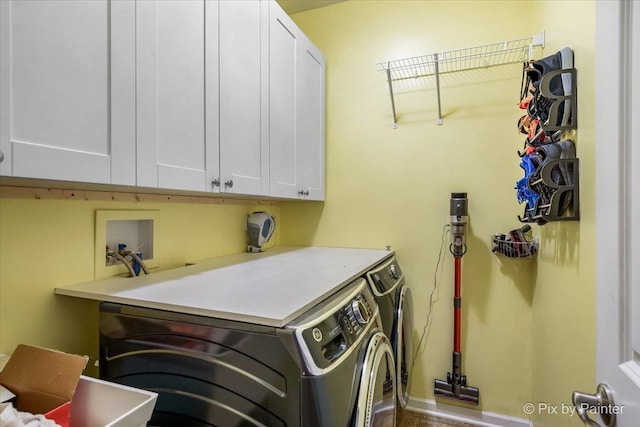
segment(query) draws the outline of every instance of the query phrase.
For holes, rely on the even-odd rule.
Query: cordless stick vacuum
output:
[[[435,379],[434,386],[434,393],[436,397],[443,397],[478,406],[479,400],[479,388],[467,386],[466,381],[466,376],[461,374],[462,355],[460,347],[461,335],[460,331],[461,325],[461,260],[467,249],[465,241],[465,230],[468,219],[467,198],[467,193],[452,193],[450,201],[450,223],[452,239],[450,251],[454,257],[454,280],[455,284],[454,305],[454,346],[452,358],[452,372],[448,372],[446,381]]]

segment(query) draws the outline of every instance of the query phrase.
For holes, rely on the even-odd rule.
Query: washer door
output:
[[[398,291],[396,302],[396,312],[394,322],[394,328],[392,338],[392,344],[396,365],[398,400],[402,408],[405,408],[408,402],[411,379],[411,375],[413,364],[413,302],[410,289],[406,285],[402,285]]]
[[[397,397],[395,367],[392,349],[387,337],[381,332],[377,332],[370,338],[363,364],[362,376],[360,380],[357,411],[354,426],[359,427],[396,426],[396,415]]]

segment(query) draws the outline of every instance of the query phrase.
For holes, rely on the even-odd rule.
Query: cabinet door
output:
[[[268,195],[269,156],[268,149],[268,77],[267,73],[268,57],[268,2],[256,0],[221,0],[219,12],[220,30],[219,34],[220,100],[220,181],[221,191],[226,192],[257,195]]]
[[[135,185],[135,38],[134,3],[130,1],[89,0],[59,1],[2,0],[0,4],[0,111],[0,147],[6,159],[0,164],[0,174],[32,178]]]
[[[270,17],[270,176],[271,181],[270,194],[277,197],[298,198],[316,200],[324,200],[324,163],[325,155],[324,114],[325,60],[323,55],[308,39],[279,7],[273,2]]]
[[[209,189],[206,171],[206,156],[209,142],[217,148],[217,141],[209,141],[207,137],[218,137],[212,132],[207,133],[207,120],[216,116],[207,108],[205,89],[211,79],[217,80],[216,70],[212,68],[205,71],[205,62],[208,56],[217,56],[217,43],[205,43],[208,34],[217,32],[217,3],[201,0],[146,0],[137,2],[136,12],[137,32],[137,80],[138,168],[137,173],[139,186],[173,189],[204,191]]]
[[[269,29],[270,33],[269,46],[269,99],[270,135],[269,139],[270,147],[270,195],[278,197],[296,198],[302,191],[299,181],[299,173],[296,160],[297,152],[296,142],[298,138],[296,134],[298,93],[298,63],[303,51],[302,33],[290,18],[274,1],[270,6]]]
[[[305,198],[312,200],[324,200],[325,160],[325,59],[322,53],[305,37],[303,51],[298,66],[297,93],[298,97],[296,123],[296,159],[299,181]]]

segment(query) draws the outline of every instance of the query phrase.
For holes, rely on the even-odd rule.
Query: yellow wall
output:
[[[533,322],[532,336],[534,353],[533,362],[533,402],[549,402],[561,408],[562,404],[571,405],[571,394],[575,389],[595,393],[595,352],[595,183],[594,179],[595,163],[595,1],[540,1],[535,4],[530,18],[535,22],[543,22],[547,35],[546,53],[553,53],[567,45],[574,50],[578,89],[578,130],[574,136],[577,154],[580,160],[581,221],[572,223],[552,223],[540,228],[541,250],[534,284],[532,318]],[[540,411],[534,418],[536,426],[550,426],[579,425],[577,417]]]
[[[275,215],[279,223],[279,206],[188,204],[37,200],[22,199],[0,199],[0,353],[10,354],[18,343],[25,343],[53,348],[69,352],[89,355],[94,360],[98,354],[98,312],[96,303],[53,294],[55,287],[94,279],[94,227],[96,210],[113,209],[158,210],[155,227],[156,249],[155,255],[160,269],[180,266],[189,261],[241,252],[246,249],[246,233],[244,229],[246,214],[255,210],[266,210]],[[278,230],[273,241],[278,242],[279,234]]]
[[[391,244],[396,250],[414,295],[416,334],[421,333],[426,319],[443,224],[448,223],[448,202],[451,191],[469,192],[469,250],[463,259],[463,369],[469,384],[480,388],[482,410],[526,418],[523,408],[525,402],[565,402],[573,388],[593,389],[594,361],[593,183],[589,171],[593,171],[593,3],[501,1],[459,1],[351,1],[294,15],[295,21],[324,53],[327,60],[327,201],[322,205],[291,203],[283,205],[283,243],[379,247]],[[377,70],[377,62],[529,36],[547,30],[547,55],[568,44],[574,48],[579,71],[580,133],[578,152],[582,162],[582,222],[534,226],[534,235],[540,236],[543,249],[538,263],[498,259],[490,250],[490,235],[521,226],[516,217],[523,209],[517,202],[513,185],[522,175],[516,150],[521,149],[525,138],[515,130],[517,118],[523,113],[516,107],[522,66],[516,65],[442,76],[443,126],[438,126],[433,80],[411,81],[396,86],[399,129],[392,129],[391,108],[385,76]],[[417,359],[412,395],[420,399],[433,399],[433,378],[443,379],[451,368],[452,332],[452,257],[446,249],[426,349]],[[535,415],[536,422],[544,423],[547,417]]]

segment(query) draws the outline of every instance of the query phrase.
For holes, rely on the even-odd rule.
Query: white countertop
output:
[[[369,268],[392,255],[393,251],[382,250],[315,247],[278,247],[258,254],[244,253],[206,260],[187,266],[131,278],[116,277],[55,288],[56,294],[144,307],[252,323],[277,327],[282,327],[358,277],[364,274]]]

